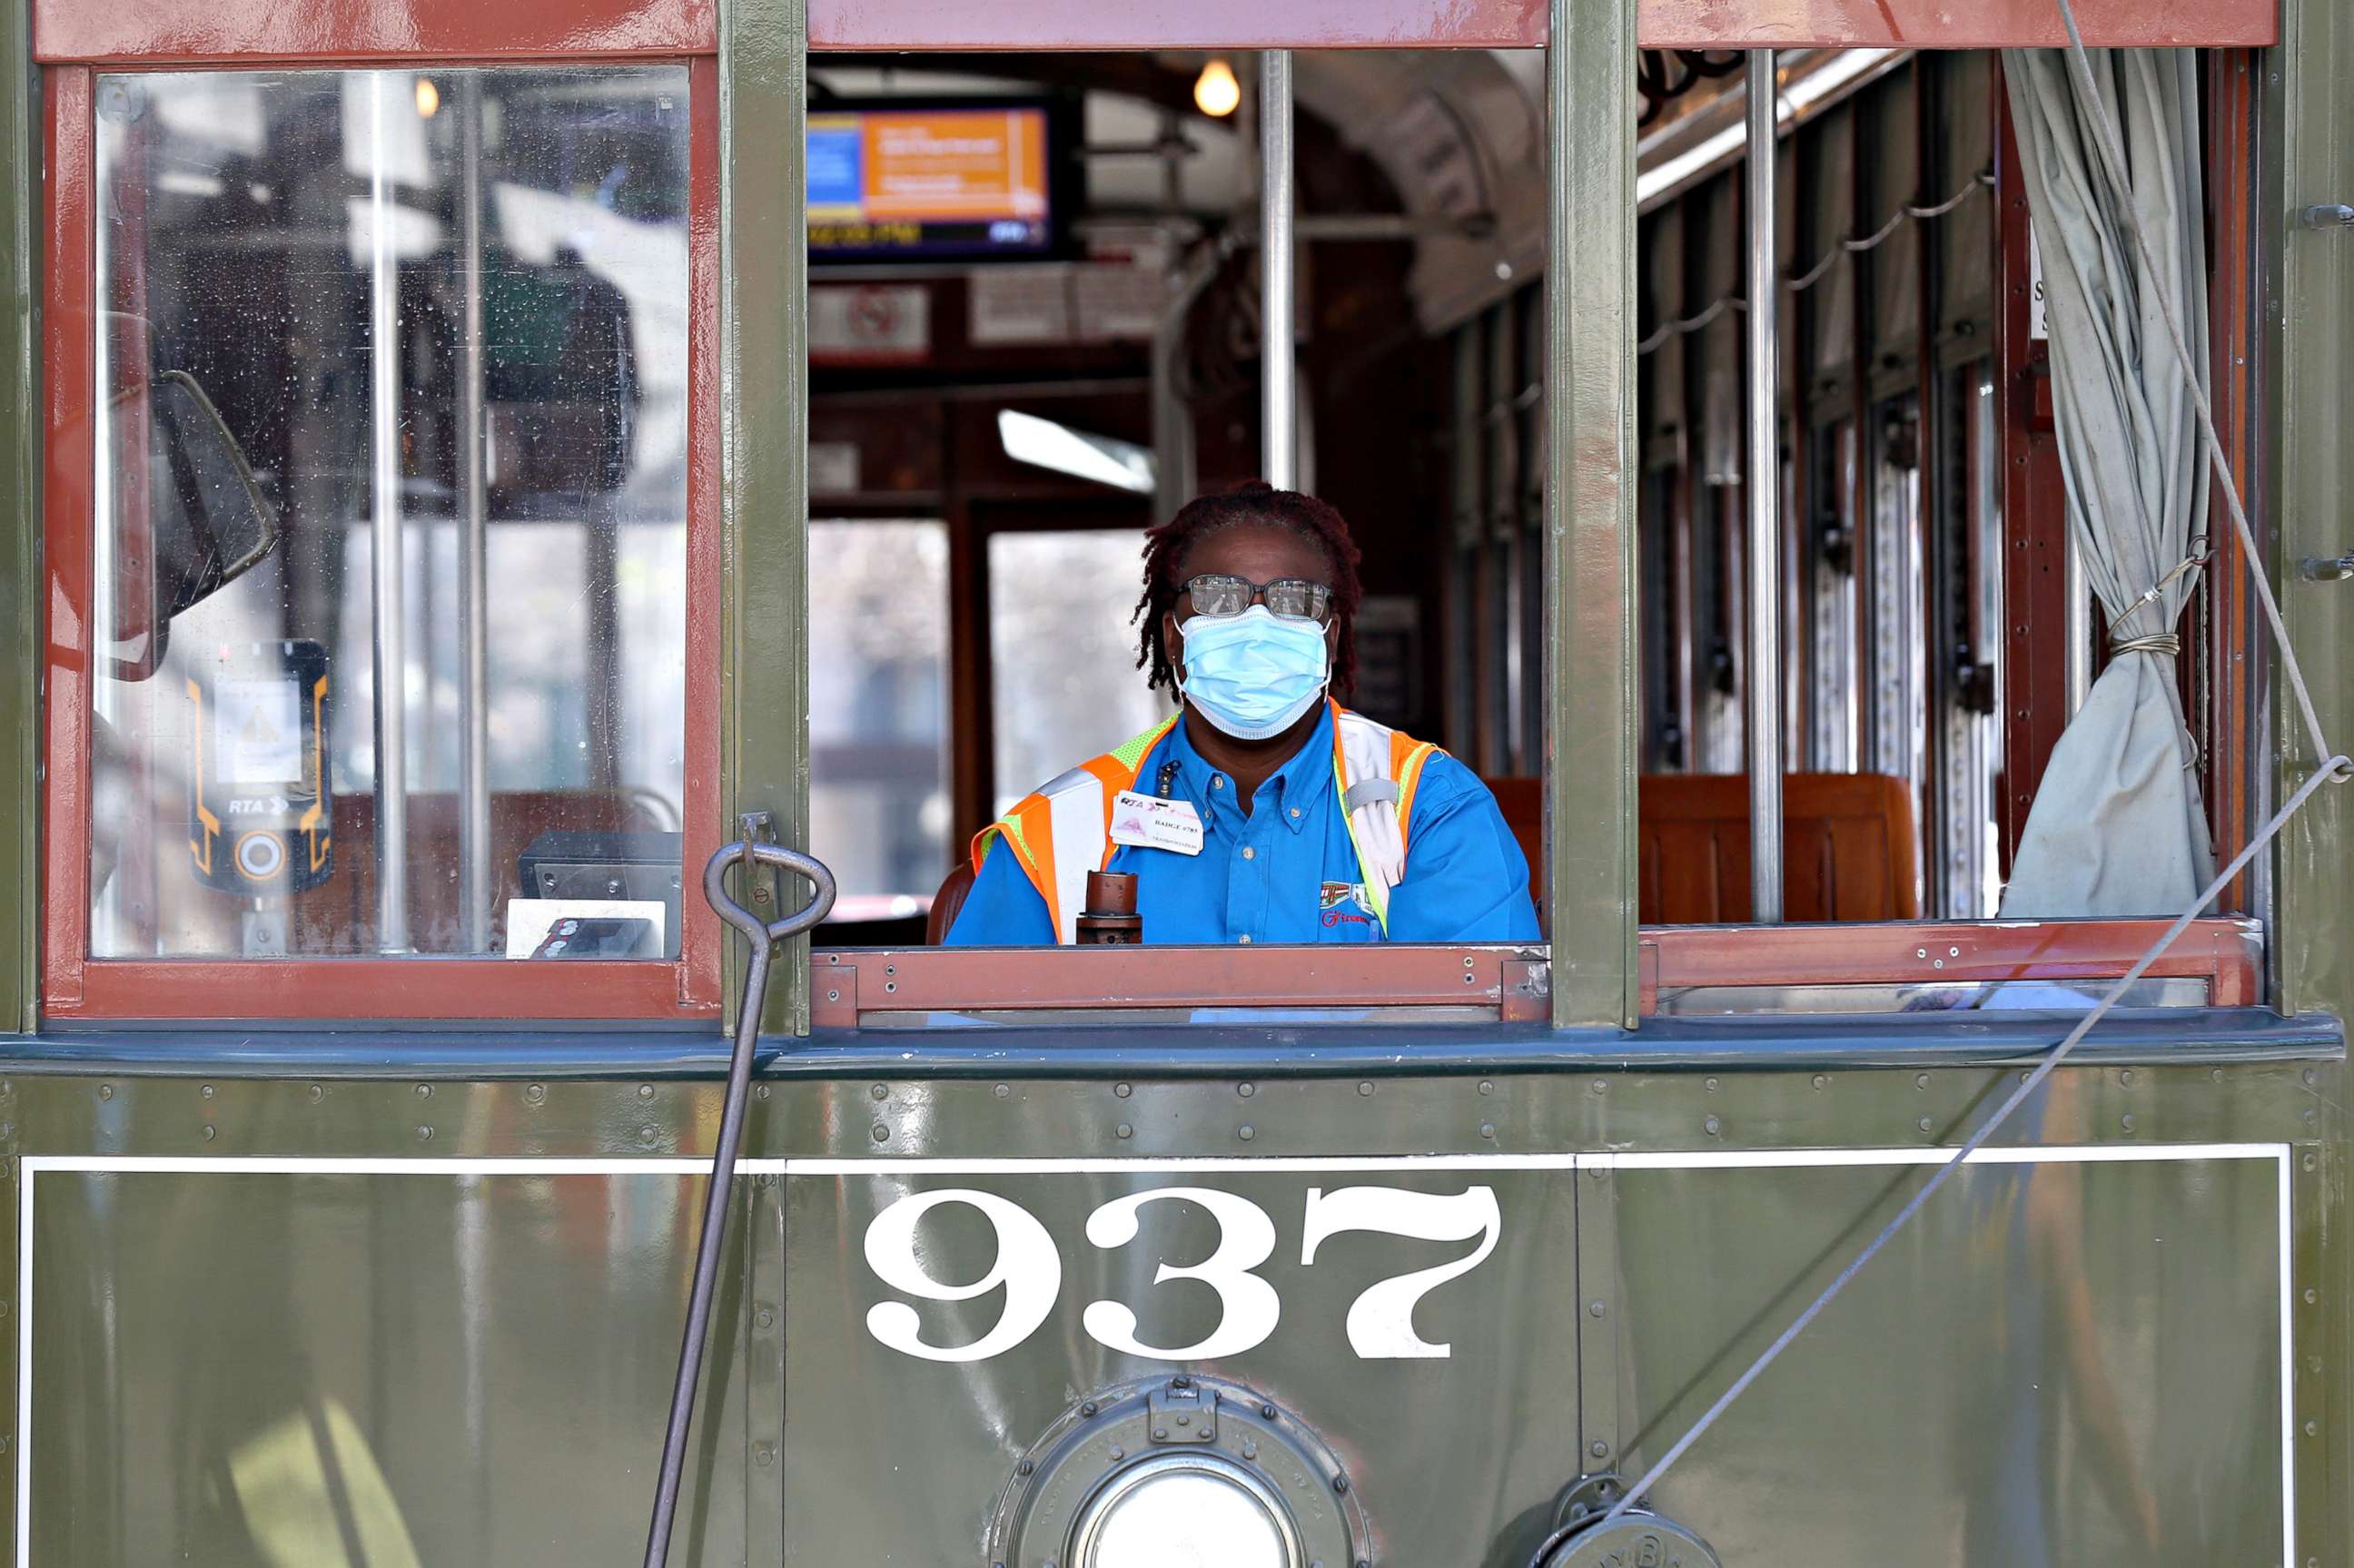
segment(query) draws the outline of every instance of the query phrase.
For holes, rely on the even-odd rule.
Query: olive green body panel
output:
[[[1065,1411],[1105,1384],[1191,1370],[1246,1383],[1317,1431],[1348,1470],[1380,1563],[1523,1563],[1576,1469],[1628,1471],[1659,1454],[1875,1228],[2013,1068],[1976,1066],[1304,1077],[765,1077],[756,1094],[676,1562],[981,1563],[992,1507],[1023,1454]],[[11,1145],[9,1221],[28,1213],[30,1338],[30,1558],[35,1563],[270,1563],[252,1515],[343,1529],[318,1454],[323,1425],[347,1497],[390,1499],[419,1563],[575,1563],[638,1551],[691,1259],[693,1211],[719,1099],[708,1078],[565,1078],[376,1080],[9,1074],[0,1104]],[[2295,1449],[2297,1560],[2342,1561],[2347,1524],[2320,1414],[2344,1396],[2319,1286],[2339,1264],[2340,1061],[2069,1067],[2002,1141],[2009,1152],[1963,1172],[1660,1488],[1655,1500],[1737,1563],[2271,1560],[2279,1550],[2285,1440]],[[869,1232],[892,1203],[945,1187],[998,1194],[1031,1215],[1058,1258],[1058,1289],[1034,1330],[985,1360],[944,1362],[885,1345],[870,1315],[896,1301],[931,1347],[970,1346],[1002,1318],[1008,1289],[929,1302],[877,1277]],[[1351,1314],[1376,1281],[1468,1259],[1481,1243],[1332,1230],[1303,1262],[1311,1193],[1363,1187],[1496,1201],[1492,1248],[1425,1290],[1407,1321],[1445,1357],[1364,1354]],[[1272,1224],[1259,1277],[1280,1305],[1270,1332],[1235,1353],[1166,1360],[1109,1349],[1091,1306],[1125,1304],[1144,1347],[1198,1342],[1226,1319],[1211,1285],[1157,1276],[1216,1252],[1223,1224],[1192,1198],[1142,1203],[1128,1239],[1096,1217],[1107,1202],[1173,1186],[1231,1193]],[[971,1208],[943,1204],[914,1231],[932,1279],[969,1286],[997,1261],[992,1228]],[[2283,1234],[2296,1367],[2283,1422]]]

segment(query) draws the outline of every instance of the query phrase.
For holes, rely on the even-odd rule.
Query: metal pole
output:
[[[1262,310],[1262,461],[1267,481],[1278,489],[1292,489],[1297,483],[1294,342],[1294,188],[1292,64],[1289,51],[1277,50],[1261,55],[1258,130],[1261,158]]]
[[[1747,366],[1748,652],[1746,694],[1753,919],[1776,924],[1783,918],[1784,863],[1783,803],[1783,745],[1780,667],[1781,611],[1779,501],[1777,310],[1779,283],[1776,269],[1776,68],[1773,49],[1756,49],[1747,54]]]
[[[377,949],[389,954],[410,950],[406,915],[405,544],[400,502],[398,282],[391,234],[395,205],[389,189],[387,88],[396,74],[406,84],[407,74],[379,71],[370,77],[371,418],[374,517],[372,534],[376,718]]]
[[[491,904],[487,671],[487,452],[484,439],[484,342],[482,232],[482,112],[479,73],[465,70],[458,75],[461,161],[461,215],[464,298],[459,461],[464,499],[459,527],[458,576],[461,643],[460,814],[460,896],[466,950],[480,953],[490,949]]]
[[[2093,649],[2092,596],[2080,543],[2073,525],[2066,525],[2063,556],[2063,594],[2065,598],[2063,672],[2067,695],[2067,714],[2071,718],[2084,705],[2092,678]]]

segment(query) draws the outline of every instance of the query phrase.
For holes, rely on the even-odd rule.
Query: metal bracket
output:
[[[777,907],[779,895],[779,874],[775,868],[755,862],[747,874],[748,895],[756,910],[764,916]],[[739,812],[739,840],[751,844],[777,844],[773,812],[764,810]]]
[[[2354,206],[2338,203],[2308,205],[2303,210],[2299,217],[2303,227],[2313,229],[2354,228]]]
[[[2307,580],[2319,581],[2339,581],[2354,576],[2354,550],[2334,558],[2306,557],[2300,563],[2299,575]]]
[[[1506,959],[1500,964],[1501,996],[1500,1001],[1500,1020],[1505,1022],[1542,1022],[1551,1019],[1551,985],[1550,960],[1541,959]]]
[[[1148,1392],[1146,1404],[1152,1442],[1175,1446],[1215,1441],[1218,1394],[1197,1384],[1190,1376],[1178,1375],[1163,1387]]]

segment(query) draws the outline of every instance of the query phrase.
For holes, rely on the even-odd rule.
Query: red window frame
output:
[[[99,71],[236,68],[271,64],[279,50],[157,49],[152,37],[116,40],[113,56],[44,67],[44,267],[46,662],[43,1010],[52,1019],[709,1019],[719,1012],[721,926],[700,897],[684,899],[678,960],[544,964],[479,959],[112,959],[89,957],[94,442],[94,78]],[[398,58],[419,68],[665,58],[688,66],[690,104],[687,517],[683,832],[688,883],[719,842],[722,613],[718,366],[718,81],[716,56],[678,50],[696,34],[660,31],[620,8],[613,37],[588,37],[550,10],[544,41],[486,53],[427,49]],[[425,35],[427,43],[474,43],[485,8],[451,6]],[[91,8],[42,5],[36,18],[36,47],[58,35]],[[381,67],[387,58],[350,55],[303,58],[322,69]],[[247,14],[251,37],[268,39],[264,20]],[[648,54],[647,40],[673,46]]]

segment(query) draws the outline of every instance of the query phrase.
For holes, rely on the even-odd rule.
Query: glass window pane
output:
[[[99,958],[467,954],[659,958],[677,952],[684,717],[689,122],[684,67],[407,71],[246,71],[101,76],[97,86],[98,383],[104,391],[96,470],[91,952]]]
[[[811,595],[811,842],[837,877],[836,921],[909,917],[925,908],[950,865],[947,732],[948,538],[938,521],[812,521],[810,545],[811,581],[823,586]]]
[[[1149,691],[1137,662],[1137,632],[1129,619],[1141,589],[1142,532],[1138,530],[994,534],[989,539],[995,809],[1000,812],[1057,774],[1121,745],[1172,711],[1169,693]]]

